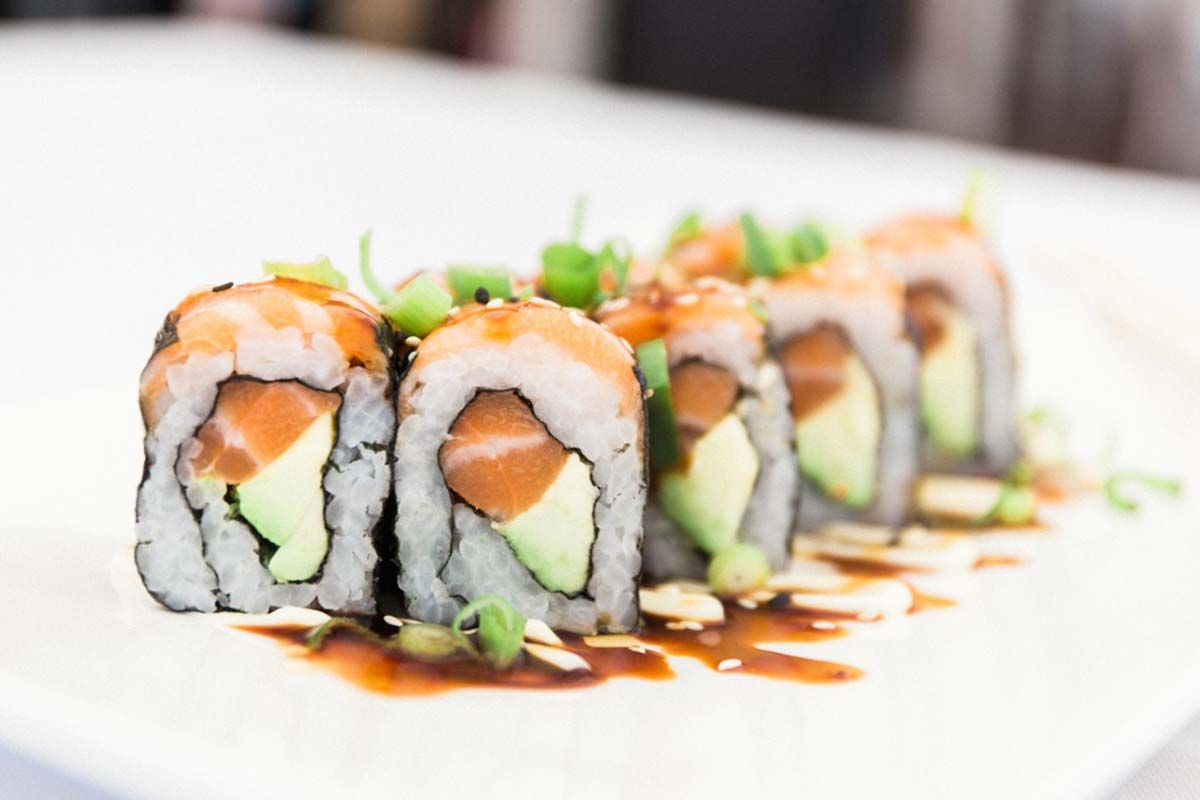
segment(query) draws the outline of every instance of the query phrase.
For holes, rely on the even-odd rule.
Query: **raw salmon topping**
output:
[[[689,239],[674,247],[669,256],[669,261],[691,278],[714,276],[736,278],[740,275],[743,245],[743,239],[740,225],[733,224],[710,229],[695,238]]]
[[[239,484],[247,481],[285,452],[321,414],[337,409],[341,399],[336,393],[317,391],[295,381],[263,382],[250,379],[233,379],[220,389],[213,413],[195,434],[200,447],[191,462],[194,473],[201,477],[214,477],[228,484]]]
[[[569,453],[546,429],[515,391],[491,391],[479,393],[462,411],[450,429],[448,438],[439,451],[439,462],[448,487],[466,502],[496,522],[506,522],[538,502],[561,472]]]
[[[736,378],[726,369],[698,361],[689,361],[670,370],[671,399],[681,443],[686,451],[690,451],[693,444],[726,416],[732,408],[737,397],[738,385]]]
[[[919,344],[922,351],[928,351],[936,348],[945,335],[945,314],[950,303],[945,294],[937,288],[926,285],[919,285],[908,288],[907,295],[909,315],[919,334]]]
[[[851,348],[844,335],[834,326],[822,324],[787,341],[781,349],[781,358],[792,403],[793,416],[798,420],[803,419],[839,394],[845,384],[847,363],[851,354]]]

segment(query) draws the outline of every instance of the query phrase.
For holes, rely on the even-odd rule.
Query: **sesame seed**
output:
[[[743,666],[743,662],[739,659],[735,658],[729,658],[721,661],[717,666],[717,671],[727,671],[737,669]]]
[[[456,305],[451,307],[448,313],[450,315],[456,315],[462,311],[460,307]]]
[[[681,622],[677,621],[669,621],[665,623],[665,627],[669,630],[676,631],[682,631],[687,629],[685,625]]]
[[[752,610],[756,609],[759,606],[756,602],[748,598],[739,598],[737,601],[738,605],[745,609]]]
[[[420,337],[414,336],[408,336],[404,341],[405,344],[411,347],[415,347],[419,345],[421,341]]]
[[[685,630],[694,631],[700,631],[704,630],[703,624],[693,620],[683,620],[681,623]]]
[[[644,399],[651,399],[654,395],[654,389],[646,389],[644,392]]]
[[[568,315],[573,325],[577,327],[582,327],[584,321],[583,317],[579,313],[575,311],[571,311]]]
[[[818,620],[813,622],[811,627],[817,630],[836,630],[837,626],[833,623],[825,620]]]
[[[693,292],[679,296],[674,299],[674,303],[677,305],[691,305],[697,303],[699,300],[699,295]]]
[[[407,360],[410,362],[414,360],[417,354],[415,350],[412,351],[407,354]]]

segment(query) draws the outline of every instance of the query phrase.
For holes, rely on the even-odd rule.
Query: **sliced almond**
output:
[[[527,641],[557,647],[562,647],[563,643],[561,639],[544,621],[535,619],[527,619],[525,624],[524,633],[524,639]]]
[[[636,637],[624,634],[609,634],[605,635],[586,636],[582,638],[585,644],[594,648],[626,648],[631,649],[644,647],[644,643]]]
[[[657,588],[642,588],[639,593],[641,609],[644,614],[660,619],[682,621],[690,621],[702,624],[714,624],[723,623],[725,618],[723,604],[712,594],[687,593],[677,590],[665,590]]]
[[[730,659],[725,659],[718,663],[717,668],[718,671],[727,671],[739,668],[743,666],[743,662],[739,659],[735,658],[728,658]]]
[[[591,672],[591,665],[583,658],[572,651],[550,646],[534,643],[525,643],[525,650],[533,657],[564,672],[583,671]]]
[[[835,522],[827,525],[820,530],[820,535],[845,543],[870,546],[885,546],[893,543],[896,535],[894,529],[889,526],[846,522]]]
[[[882,579],[862,582],[852,591],[837,593],[793,593],[790,597],[791,606],[809,611],[856,618],[862,620],[871,620],[898,617],[906,614],[913,604],[913,595],[907,585],[898,580]]]
[[[324,612],[315,609],[289,606],[283,606],[267,614],[231,614],[213,615],[219,616],[221,622],[242,626],[249,625],[264,627],[292,627],[296,626],[317,627],[329,621],[331,617]]]
[[[985,518],[996,506],[1000,499],[1003,486],[1001,481],[993,478],[947,475],[926,475],[918,483],[915,495],[916,505],[923,515],[931,518],[961,522],[976,522]]]

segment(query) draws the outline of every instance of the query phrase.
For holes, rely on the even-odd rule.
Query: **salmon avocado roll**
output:
[[[167,316],[141,380],[140,399],[146,430],[144,476],[138,492],[136,565],[149,592],[165,606],[178,610],[263,612],[278,606],[315,606],[336,612],[365,613],[374,610],[374,579],[377,557],[372,537],[389,493],[390,469],[387,451],[395,426],[390,331],[372,306],[347,292],[307,280],[280,277],[257,283],[221,286],[191,295]]]
[[[464,603],[492,593],[507,598],[520,613],[572,632],[629,631],[638,625],[637,581],[641,568],[642,515],[646,491],[644,398],[633,355],[628,345],[581,314],[540,298],[514,302],[489,298],[487,288],[477,287],[476,302],[452,313],[414,345],[398,396],[399,425],[395,441],[396,540],[398,544],[399,584],[411,616],[448,624]]]
[[[901,524],[909,516],[911,488],[917,467],[915,403],[916,353],[905,324],[903,288],[899,280],[861,248],[841,247],[814,262],[793,267],[770,278],[758,278],[751,289],[764,303],[788,388],[795,427],[797,454],[804,485],[800,513],[801,528],[807,530],[832,519],[851,517],[884,524]]]
[[[923,432],[922,461],[929,470],[1003,474],[1018,458],[1019,444],[1015,398],[1014,358],[1009,322],[1009,302],[1006,278],[976,227],[961,217],[909,216],[894,221],[872,232],[866,241],[878,258],[905,281],[908,312],[920,346],[920,416]]]
[[[740,541],[758,546],[773,568],[783,569],[795,511],[797,484],[787,393],[779,366],[767,356],[765,326],[741,289],[718,279],[704,277],[685,289],[644,288],[627,297],[603,303],[594,314],[598,321],[636,347],[652,394],[649,400],[654,496],[646,511],[645,572],[653,578],[704,578],[709,558]]]

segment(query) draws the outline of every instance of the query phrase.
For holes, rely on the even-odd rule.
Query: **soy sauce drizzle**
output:
[[[270,638],[319,669],[331,672],[368,691],[395,696],[429,696],[467,688],[530,689],[576,689],[594,686],[616,677],[660,681],[676,677],[667,656],[692,658],[719,672],[737,672],[784,680],[809,683],[838,683],[856,680],[865,674],[853,666],[762,650],[758,645],[825,641],[847,635],[843,627],[810,613],[785,607],[761,606],[752,610],[728,603],[725,624],[697,630],[672,629],[664,622],[652,620],[636,638],[647,647],[636,650],[625,647],[591,647],[580,636],[562,635],[564,648],[579,655],[591,665],[591,670],[565,672],[545,664],[525,653],[512,669],[500,672],[467,657],[432,663],[408,657],[348,628],[331,631],[317,650],[305,646],[312,629],[304,626],[237,626],[241,630]]]

